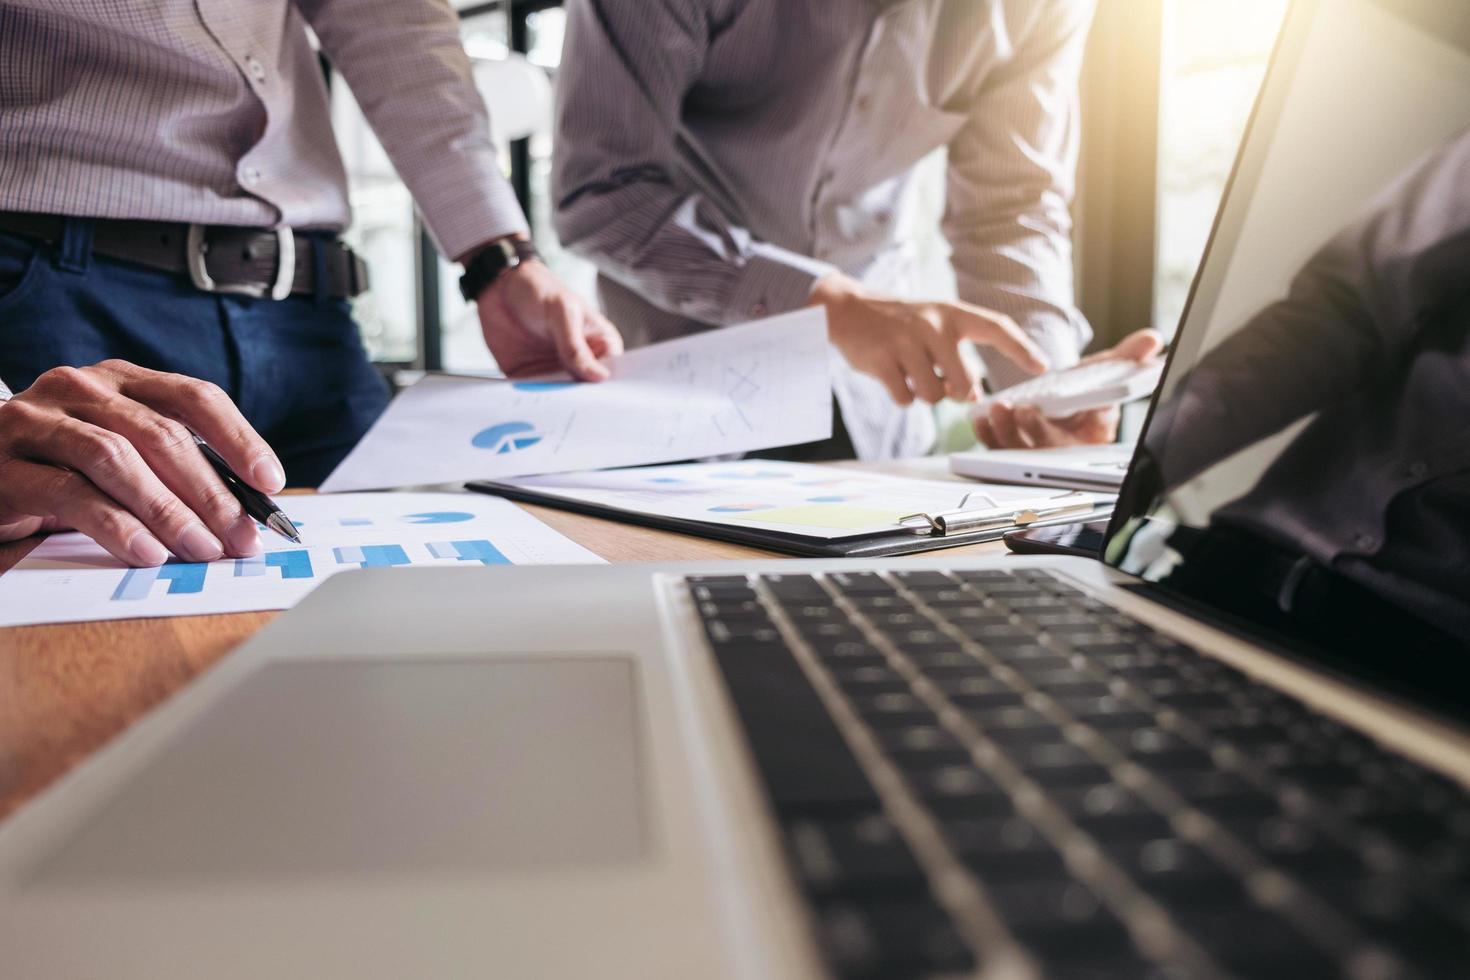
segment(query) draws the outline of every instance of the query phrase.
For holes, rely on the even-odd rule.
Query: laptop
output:
[[[1134,444],[1112,443],[1108,444],[1024,450],[995,450],[978,448],[952,453],[949,458],[950,470],[957,475],[981,481],[1116,492],[1122,486],[1134,449]]]
[[[1470,10],[1459,0],[1327,0],[1293,5],[1101,561],[1078,558],[958,558],[367,571],[337,577],[0,826],[0,944],[6,977],[1090,978],[1463,977],[1470,940],[1470,736],[1465,726],[1467,576],[1445,573],[1470,550],[1461,434],[1466,390],[1463,268],[1436,260],[1465,245],[1461,146],[1470,123]],[[1334,276],[1364,254],[1431,257]],[[1424,447],[1399,469],[1379,467],[1399,446]],[[1255,400],[1221,401],[1232,384],[1250,388]]]

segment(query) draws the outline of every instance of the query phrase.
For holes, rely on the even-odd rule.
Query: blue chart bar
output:
[[[510,560],[490,542],[485,540],[470,540],[470,541],[436,542],[427,545],[429,551],[435,558],[456,558],[461,561],[478,561],[486,565],[504,565],[511,564]]]
[[[162,566],[153,568],[142,568],[128,569],[111,597],[113,601],[137,601],[147,598],[156,582],[161,580],[169,582],[167,594],[196,594],[203,591],[207,566],[203,563],[184,563],[171,561]]]
[[[385,567],[411,564],[410,560],[402,546],[396,545],[369,545],[335,548],[334,555],[338,564],[359,564],[362,568]]]
[[[235,567],[235,577],[255,577],[264,575],[268,568],[279,568],[283,579],[309,579],[314,576],[309,552],[302,550],[292,550],[271,553],[237,560]]]

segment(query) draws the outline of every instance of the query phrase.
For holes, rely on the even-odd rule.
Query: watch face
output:
[[[518,265],[521,260],[518,252],[512,240],[508,239],[502,239],[493,243],[499,251],[504,263],[502,271]]]

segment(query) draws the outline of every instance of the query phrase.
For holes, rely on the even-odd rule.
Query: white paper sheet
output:
[[[227,559],[210,563],[171,562],[158,568],[128,569],[83,534],[70,533],[51,536],[0,578],[0,626],[239,612],[290,608],[325,579],[341,571],[370,566],[476,566],[497,564],[602,563],[601,559],[507,501],[471,493],[385,493],[280,497],[278,503],[299,527],[304,542],[298,546],[267,531],[261,534],[266,553],[254,559]]]
[[[430,376],[401,395],[319,489],[329,492],[443,483],[687,460],[815,441],[831,436],[832,416],[825,311],[811,309],[638,349],[611,361],[612,379],[591,385],[557,381],[515,382]]]
[[[915,479],[837,467],[755,460],[742,460],[725,463],[689,464],[512,479],[497,482],[603,506],[738,527],[764,529],[831,540],[893,531],[897,519],[919,513],[937,514],[959,509],[968,494],[964,509],[1045,507],[1063,496],[1075,496],[1077,503],[1092,499],[1089,495],[1044,488]]]

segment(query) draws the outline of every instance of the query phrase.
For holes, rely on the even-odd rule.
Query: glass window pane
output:
[[[376,361],[413,362],[418,356],[418,318],[413,203],[344,81],[335,75],[332,87],[332,120],[347,172],[352,222],[344,234],[345,240],[364,257],[370,269],[371,289],[352,303],[369,355]]]
[[[1168,335],[1177,325],[1262,78],[1287,6],[1287,0],[1165,0],[1160,113],[1158,227],[1154,322]]]

